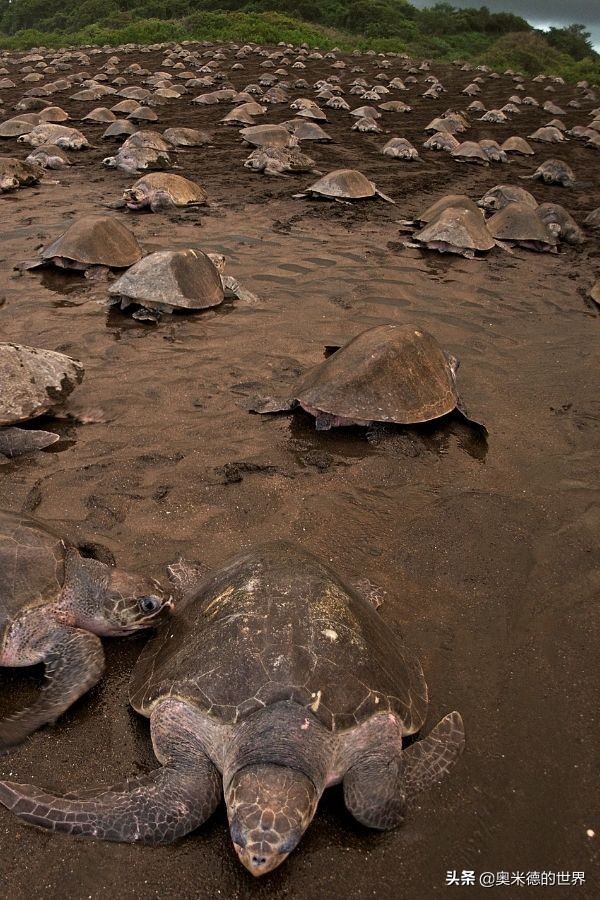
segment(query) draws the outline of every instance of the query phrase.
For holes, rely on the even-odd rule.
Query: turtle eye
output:
[[[161,600],[152,596],[144,596],[138,600],[138,605],[141,612],[148,614],[155,612],[161,608],[162,604]]]

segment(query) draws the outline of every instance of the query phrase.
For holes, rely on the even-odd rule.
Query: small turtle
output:
[[[415,147],[405,138],[391,138],[384,146],[382,150],[383,154],[390,157],[411,160],[419,159],[419,154]]]
[[[572,169],[564,161],[557,159],[551,159],[542,163],[531,176],[519,176],[523,179],[538,179],[544,181],[545,184],[554,184],[566,187],[572,187],[575,183],[575,176]]]
[[[89,215],[77,219],[56,239],[42,249],[40,260],[26,265],[26,269],[46,265],[54,265],[64,269],[82,271],[91,276],[95,269],[126,268],[132,265],[142,257],[142,251],[133,233],[116,218],[107,216]]]
[[[534,155],[535,152],[524,138],[517,136],[513,136],[506,139],[501,146],[502,150],[508,153],[514,153],[527,156]]]
[[[416,793],[437,783],[451,768],[464,748],[464,728],[459,712],[448,713],[426,737],[403,748],[403,738],[420,732],[427,712],[427,687],[419,661],[376,611],[373,604],[316,557],[297,545],[278,541],[238,555],[190,592],[187,604],[178,609],[141,654],[130,682],[130,702],[138,712],[150,718],[153,744],[160,766],[150,773],[129,779],[120,785],[55,796],[29,784],[0,782],[0,801],[24,821],[52,830],[103,840],[155,844],[171,843],[199,827],[212,815],[224,795],[233,845],[242,864],[256,877],[276,869],[299,843],[327,786],[342,782],[346,807],[364,826],[385,830],[401,825]]]
[[[163,133],[164,140],[174,147],[194,147],[206,145],[212,143],[212,136],[208,132],[196,129],[183,127],[181,128],[168,128]]]
[[[428,139],[423,144],[424,149],[427,149],[439,151],[451,152],[455,150],[460,146],[460,142],[453,135],[448,132],[439,131],[435,133]]]
[[[59,440],[59,435],[48,431],[19,428],[19,424],[51,412],[66,399],[83,378],[84,368],[79,362],[61,353],[7,342],[0,344],[0,383],[2,387],[0,394],[0,456],[11,457],[49,446]]]
[[[124,144],[113,157],[107,157],[103,159],[103,165],[108,168],[116,168],[128,174],[135,174],[147,170],[163,170],[171,167],[171,160],[168,153],[148,147],[137,147],[133,146],[126,148]]]
[[[117,119],[109,125],[102,135],[102,140],[110,140],[117,141],[125,137],[132,136],[135,132],[135,126],[129,121],[121,119]]]
[[[42,167],[38,164],[28,160],[24,161],[11,157],[0,157],[0,191],[5,192],[12,191],[25,186],[31,186],[37,184],[43,178],[44,172]]]
[[[497,241],[493,238],[488,229],[480,209],[471,209],[449,206],[420,230],[413,234],[414,243],[407,246],[415,246],[424,249],[436,250],[442,253],[451,253],[463,256],[467,258],[473,258],[476,252],[487,252],[497,245]]]
[[[311,172],[315,174],[320,174],[315,168],[315,163],[310,157],[303,153],[296,147],[288,149],[269,147],[255,149],[245,161],[244,166],[254,171],[261,172],[266,175],[280,176],[287,172]]]
[[[71,161],[65,151],[56,145],[50,144],[42,144],[33,150],[27,157],[25,162],[40,166],[45,169],[50,169],[54,170],[63,168],[71,165]]]
[[[483,139],[478,142],[480,146],[488,158],[491,162],[506,163],[509,161],[505,151],[500,146],[496,141],[489,139]]]
[[[215,254],[207,254],[192,248],[178,251],[157,251],[143,258],[130,268],[109,287],[109,305],[119,305],[122,310],[134,305],[140,308],[132,316],[141,321],[157,322],[162,314],[171,313],[175,310],[201,310],[220,305],[224,300],[226,291],[244,302],[255,303],[257,298],[238,283],[234,278],[222,274],[225,264],[225,257]]]
[[[89,148],[89,144],[86,137],[82,133],[76,129],[58,124],[48,123],[43,123],[35,127],[30,133],[20,135],[17,142],[26,143],[34,147],[49,143],[54,144],[64,149],[81,150]]]
[[[360,171],[353,169],[339,169],[328,173],[319,179],[302,193],[293,195],[297,198],[309,197],[314,199],[351,200],[367,199],[377,197],[391,203],[396,203],[391,198],[385,195],[377,189],[374,183],[369,180]]]
[[[461,162],[473,163],[486,166],[489,165],[489,160],[487,155],[478,142],[472,141],[464,141],[455,149],[451,151],[451,156]]]
[[[537,213],[537,209],[533,209],[529,204],[516,202],[512,202],[494,214],[487,222],[487,228],[493,237],[509,245],[514,245],[540,252],[556,252],[557,240],[554,234],[544,223]]]
[[[368,426],[378,421],[403,425],[418,424],[436,419],[458,410],[466,418],[456,387],[455,378],[458,361],[446,356],[433,336],[424,330],[414,326],[389,324],[368,328],[340,348],[326,348],[335,352],[301,376],[290,398],[259,398],[249,406],[249,411],[259,413],[288,412],[300,407],[315,417],[317,430],[326,430],[338,426]]]
[[[365,116],[364,118],[358,119],[352,127],[352,130],[356,130],[362,133],[381,133],[382,130],[374,119]]]
[[[271,147],[282,149],[292,148],[298,146],[298,139],[284,127],[279,125],[265,124],[241,129],[240,133],[244,143],[260,148]]]
[[[0,721],[0,751],[17,745],[38,729],[53,722],[100,680],[104,669],[104,653],[98,635],[115,636],[124,635],[156,625],[172,607],[171,598],[166,599],[156,583],[142,576],[132,575],[94,559],[82,557],[76,548],[42,523],[23,515],[0,511],[0,666],[17,667],[44,663],[47,680],[38,698],[28,707]]]
[[[567,243],[573,245],[577,245],[581,244],[586,240],[583,232],[574,219],[566,209],[559,204],[549,202],[538,205],[536,213],[541,220],[549,229],[554,234]]]
[[[498,211],[504,208],[510,203],[523,203],[534,209],[539,205],[531,193],[517,186],[503,184],[497,185],[486,192],[478,202],[478,206],[488,210]]]
[[[284,123],[286,128],[291,131],[298,141],[312,141],[328,143],[333,140],[322,127],[315,122],[311,122],[304,119],[295,119]]]
[[[123,196],[123,202],[129,209],[136,210],[150,208],[152,212],[157,212],[168,208],[206,205],[208,198],[206,191],[199,185],[176,174],[162,173],[149,173],[135,182],[130,189],[125,190]]]
[[[548,127],[543,127],[539,128],[533,133],[528,136],[530,140],[547,143],[556,143],[563,142],[566,140],[561,130],[555,127],[552,126]]]

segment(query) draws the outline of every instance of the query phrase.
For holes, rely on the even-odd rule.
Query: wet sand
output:
[[[351,820],[338,789],[327,792],[301,845],[280,869],[255,883],[233,854],[222,807],[207,825],[175,846],[156,849],[80,841],[35,831],[0,810],[0,886],[6,898],[130,898],[429,898],[454,893],[485,896],[484,888],[446,888],[446,871],[586,871],[585,886],[543,888],[544,896],[590,898],[598,895],[597,842],[585,830],[599,831],[597,795],[598,569],[598,312],[585,298],[600,270],[598,238],[589,230],[583,247],[562,246],[559,255],[494,250],[482,261],[401,248],[397,219],[409,218],[446,193],[466,193],[474,199],[499,182],[525,185],[539,201],[562,202],[578,221],[600,204],[599,154],[574,141],[562,146],[535,144],[536,157],[484,168],[456,163],[446,154],[423,151],[420,162],[393,161],[377,152],[391,136],[406,136],[421,149],[424,126],[448,107],[470,102],[459,93],[471,76],[448,67],[432,66],[448,91],[434,102],[422,99],[423,79],[398,97],[415,106],[409,115],[384,114],[382,135],[358,135],[347,112],[328,110],[331,145],[302,145],[323,171],[346,166],[359,168],[398,204],[371,201],[351,206],[291,199],[314,177],[265,178],[242,168],[246,155],[236,128],[215,124],[230,107],[196,107],[186,98],[158,108],[159,126],[212,127],[215,146],[177,154],[178,172],[201,182],[209,190],[211,208],[161,214],[115,212],[148,250],[194,246],[227,254],[229,272],[262,298],[258,308],[234,302],[206,314],[173,316],[152,327],[103,308],[107,285],[51,272],[18,274],[11,269],[83,213],[102,210],[136,179],[100,167],[115,145],[99,140],[105,126],[79,123],[94,149],[71,154],[76,166],[45,178],[48,183],[0,197],[0,338],[62,351],[83,360],[87,373],[64,410],[106,420],[88,424],[59,421],[63,441],[47,451],[0,466],[0,507],[34,514],[77,542],[98,541],[124,566],[164,578],[166,564],[184,555],[212,566],[257,542],[285,536],[316,552],[347,578],[368,578],[387,592],[381,615],[404,633],[422,661],[432,697],[427,729],[453,708],[462,711],[467,731],[466,754],[443,783],[422,796],[404,828],[384,835],[366,831]],[[420,429],[341,429],[318,434],[309,415],[264,417],[248,414],[242,404],[264,388],[283,395],[301,369],[322,359],[322,348],[384,321],[422,325],[461,360],[458,386],[470,413],[489,428],[487,447],[458,420]],[[106,642],[106,679],[55,724],[0,761],[0,777],[35,782],[60,792],[118,780],[154,766],[147,725],[126,706],[127,680],[144,638]],[[41,671],[0,670],[0,716],[28,701],[41,683]],[[566,159],[582,183],[570,190],[517,179],[550,157]],[[553,116],[525,107],[508,125],[473,124],[468,139],[528,134]],[[505,77],[485,84],[482,98],[489,109],[508,100],[515,84]],[[527,83],[527,93],[564,105],[575,89]],[[70,101],[68,92],[52,98],[76,119],[112,98],[90,103]],[[249,59],[232,80],[240,89],[260,75],[259,60]],[[121,55],[124,62],[160,69],[161,53]],[[562,117],[570,127],[588,122],[589,100]],[[28,85],[1,93],[6,118]],[[327,61],[311,63],[305,75],[311,84],[331,71]],[[0,152],[25,158],[28,148],[4,139]],[[265,118],[276,123],[292,117],[286,106],[274,106]],[[532,896],[536,888],[509,888],[510,899]],[[106,59],[92,56],[91,75]],[[367,79],[378,72],[366,58]]]

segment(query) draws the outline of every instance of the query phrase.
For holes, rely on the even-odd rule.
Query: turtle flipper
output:
[[[69,627],[59,626],[50,636],[49,650],[44,658],[46,682],[39,696],[32,705],[0,721],[0,752],[20,743],[42,726],[52,723],[99,680],[104,669],[104,653],[100,639],[93,634]]]
[[[83,791],[80,797],[73,793],[63,797],[55,796],[32,785],[22,785],[9,782],[0,782],[0,801],[19,818],[30,824],[53,831],[117,842],[158,844],[171,843],[199,826],[213,813],[221,798],[222,786],[219,774],[211,762],[206,758],[202,767],[196,759],[194,767],[163,766],[145,775],[104,790]]]
[[[465,746],[465,734],[462,718],[458,712],[454,711],[443,718],[425,738],[414,743],[403,752],[405,785],[408,800],[418,793],[441,780],[458,759]]]
[[[37,429],[27,429],[12,426],[0,428],[0,453],[7,457],[14,457],[37,450],[41,450],[60,440],[60,436],[57,434]]]

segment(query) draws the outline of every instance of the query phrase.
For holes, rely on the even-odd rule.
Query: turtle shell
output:
[[[164,139],[172,145],[176,147],[183,146],[201,146],[211,142],[211,135],[205,131],[189,128],[181,127],[183,128],[170,128],[165,130],[163,134]]]
[[[549,231],[546,225],[537,213],[536,209],[525,203],[514,202],[509,204],[491,216],[487,223],[488,229],[493,236],[500,240],[513,241],[540,242],[547,245],[556,246],[557,240]]]
[[[374,184],[359,171],[352,169],[339,169],[328,173],[319,179],[307,189],[307,193],[320,196],[335,198],[362,199],[373,197],[377,190]]]
[[[294,143],[293,137],[287,129],[280,125],[264,124],[247,127],[240,130],[240,134],[245,141],[257,147],[263,147],[270,146],[280,148],[291,147]]]
[[[22,515],[0,510],[0,657],[7,628],[23,610],[43,606],[55,600],[63,585],[65,576],[64,565],[66,545],[62,539],[34,520]]]
[[[331,142],[332,138],[324,130],[318,123],[309,121],[305,119],[294,119],[289,124],[291,129],[295,137],[300,141],[307,141],[311,140],[319,142]]]
[[[193,249],[174,251],[158,251],[145,257],[134,265],[109,287],[109,296],[126,298],[143,306],[152,308],[153,306],[188,309],[203,309],[219,305],[223,302],[224,293],[219,273],[212,261],[202,251]]]
[[[479,212],[478,206],[472,199],[465,195],[455,195],[451,194],[443,197],[436,201],[421,214],[415,217],[415,221],[427,224],[436,220],[445,209],[449,208],[460,208],[475,212]]]
[[[162,172],[155,172],[146,175],[136,181],[130,190],[125,192],[126,195],[142,192],[148,196],[157,190],[169,194],[176,206],[205,203],[208,197],[206,191],[199,185],[181,176],[175,174]]]
[[[447,207],[439,216],[413,235],[415,239],[426,245],[433,243],[442,243],[452,247],[468,250],[485,252],[492,249],[496,244],[488,229],[482,214],[478,207],[474,210],[454,207]]]
[[[116,268],[125,268],[131,266],[141,258],[142,251],[133,233],[115,218],[107,216],[88,215],[76,219],[63,234],[42,250],[42,260],[48,260],[58,257],[89,265],[98,265]]]
[[[412,325],[386,324],[365,330],[303,376],[296,389],[295,397],[302,407],[353,421],[416,424],[432,420],[452,412],[459,402],[453,372],[445,355],[432,335]]]
[[[538,206],[537,202],[531,193],[518,186],[501,184],[489,189],[478,202],[478,205],[488,210],[500,210],[510,203],[519,203],[524,204],[534,209]]]
[[[135,709],[148,716],[161,697],[176,696],[193,703],[208,716],[229,724],[237,723],[268,705],[291,700],[310,710],[329,730],[348,730],[376,713],[392,711],[400,715],[406,735],[418,731],[424,721],[427,704],[427,690],[421,666],[399,637],[395,636],[370,603],[344,584],[328,566],[299,546],[281,541],[240,554],[227,562],[213,576],[206,580],[146,647],[136,665],[130,685],[130,700]]]
[[[0,426],[11,425],[45,414],[62,402],[83,379],[84,370],[82,365],[76,360],[57,352],[10,343],[0,343],[0,383],[2,387],[0,394]]]

